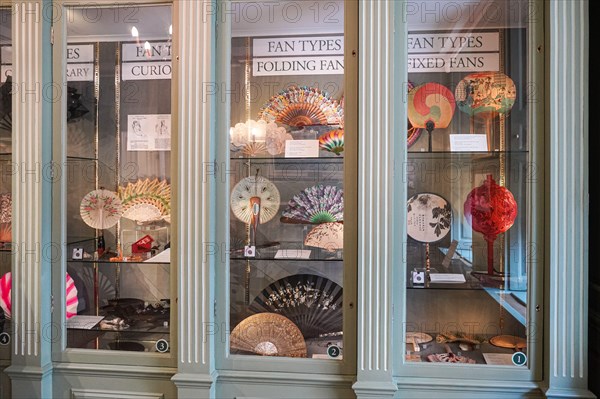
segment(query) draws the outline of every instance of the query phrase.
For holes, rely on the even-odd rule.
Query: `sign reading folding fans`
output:
[[[253,58],[252,62],[253,76],[298,75],[327,75],[344,73],[344,40],[343,36],[309,36],[305,37],[259,38],[253,40]]]

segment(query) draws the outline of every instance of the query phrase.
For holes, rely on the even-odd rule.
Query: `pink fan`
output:
[[[12,280],[11,272],[9,272],[0,277],[0,304],[7,318],[11,317],[12,304],[11,300]],[[78,292],[74,282],[74,281],[68,273],[66,275],[66,314],[67,320],[77,314],[78,300],[77,296]]]

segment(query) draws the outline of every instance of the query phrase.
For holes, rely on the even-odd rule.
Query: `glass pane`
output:
[[[280,1],[271,3],[232,3],[235,16],[232,28],[231,86],[234,90],[231,100],[230,141],[230,290],[230,350],[232,354],[341,359],[343,355],[343,320],[342,303],[344,268],[343,233],[344,122],[343,114],[344,62],[343,4],[339,2],[310,2]]]
[[[423,2],[420,7],[409,12],[407,105],[408,109],[407,222],[406,361],[513,365],[513,354],[522,353],[514,358],[522,366],[527,352],[527,296],[528,278],[527,245],[528,193],[531,184],[528,96],[530,92],[528,69],[528,29],[526,23],[528,2],[487,0],[467,7],[452,1]]]
[[[67,191],[67,309],[68,347],[158,352],[169,352],[171,316],[170,265],[171,156],[171,6],[129,6],[114,8],[69,8],[67,16],[67,154],[66,164],[69,177]]]
[[[12,277],[11,273],[12,211],[12,179],[13,175],[12,160],[12,74],[12,26],[11,22],[12,13],[10,8],[0,8],[0,308],[0,360],[10,360],[11,312],[12,305],[11,297]]]

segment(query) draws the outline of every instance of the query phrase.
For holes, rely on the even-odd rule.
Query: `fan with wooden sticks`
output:
[[[343,317],[342,306],[343,292],[342,287],[327,278],[312,274],[299,274],[289,276],[276,281],[261,291],[250,305],[250,310],[254,312],[268,312],[280,314],[286,317],[296,324],[305,338],[313,338],[323,334],[342,332],[343,328]]]
[[[259,118],[269,122],[275,122],[297,127],[315,125],[338,124],[343,118],[343,108],[341,104],[332,98],[328,93],[317,88],[304,86],[293,86],[284,90],[272,97],[269,101],[259,112]]]
[[[307,357],[307,348],[303,337],[297,326],[291,321],[282,315],[273,313],[259,313],[251,316],[245,319],[236,326],[231,333],[230,338],[230,347],[232,352],[270,356]]]
[[[163,220],[170,222],[171,198],[171,189],[170,185],[166,180],[152,179],[147,178],[119,187],[118,194],[123,206],[122,217],[135,221],[139,224],[150,223],[154,223]]]

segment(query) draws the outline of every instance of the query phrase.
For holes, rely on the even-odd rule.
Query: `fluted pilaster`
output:
[[[394,113],[393,106],[395,69],[402,68],[404,64],[393,65],[395,46],[402,46],[405,40],[394,32],[394,2],[382,0],[360,2],[359,17],[359,114],[358,129],[359,133],[358,188],[358,321],[357,381],[353,387],[358,397],[391,397],[396,390],[392,380],[391,357],[393,351],[391,347],[392,281],[392,219],[388,216],[393,214],[393,170],[394,160],[392,136]]]
[[[51,86],[50,27],[50,18],[45,18],[44,11],[50,1],[14,1],[13,6],[12,22],[13,30],[13,52],[12,147],[12,162],[16,169],[12,179],[13,210],[12,229],[14,248],[12,275],[12,317],[13,321],[12,352],[12,365],[5,371],[12,379],[12,397],[51,397],[51,343],[43,338],[43,329],[51,324],[51,288],[50,284],[51,258],[48,251],[51,246],[51,207],[50,196],[52,176],[47,174],[52,154],[52,139],[51,124],[41,122],[51,120],[53,91]]]
[[[588,1],[555,0],[548,2],[550,22],[550,65],[550,110],[549,114],[550,130],[549,144],[550,150],[549,174],[550,178],[549,203],[550,207],[549,262],[550,273],[549,344],[547,360],[548,397],[563,397],[567,396],[594,397],[587,389],[588,374],[587,341],[588,305],[588,191],[588,60]]]
[[[177,89],[173,102],[177,104],[177,123],[178,138],[175,152],[177,161],[176,206],[179,221],[176,240],[177,244],[179,339],[178,374],[173,378],[181,397],[210,397],[213,384],[212,373],[214,369],[214,300],[213,269],[210,243],[214,236],[214,200],[210,199],[214,183],[214,141],[210,133],[214,126],[214,104],[213,95],[215,67],[214,52],[215,25],[214,20],[215,5],[213,1],[176,1],[176,19],[174,37],[176,38],[174,67]]]

